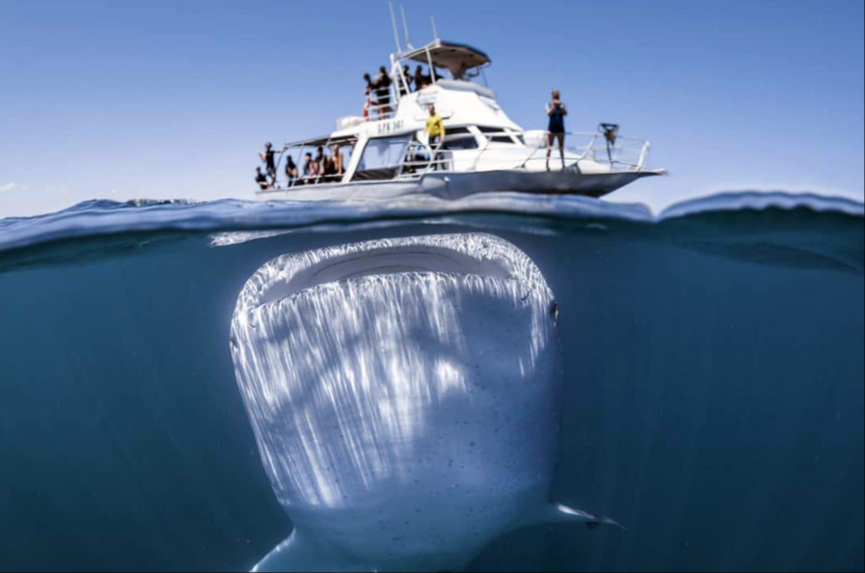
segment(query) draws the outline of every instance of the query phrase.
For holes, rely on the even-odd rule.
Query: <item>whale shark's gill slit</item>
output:
[[[372,241],[282,256],[266,264],[250,278],[240,295],[232,322],[232,351],[237,379],[273,490],[295,525],[294,535],[261,563],[261,568],[319,568],[347,570],[461,570],[491,539],[539,519],[556,520],[549,496],[559,448],[561,370],[553,294],[537,267],[521,250],[494,236],[479,234],[457,234]]]

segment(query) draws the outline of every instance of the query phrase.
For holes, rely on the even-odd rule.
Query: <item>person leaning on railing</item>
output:
[[[366,73],[363,77],[366,83],[365,94],[365,101],[363,109],[363,117],[367,119],[369,118],[370,109],[375,107],[377,103],[372,96],[375,91],[375,85],[372,80],[370,74]]]
[[[305,155],[305,159],[303,173],[303,178],[305,183],[309,183],[309,180],[318,176],[319,174],[319,165],[313,158],[312,153],[308,152]]]
[[[267,176],[262,172],[261,167],[256,167],[256,175],[255,180],[258,185],[262,191],[266,190],[271,189],[271,185],[268,181]]]
[[[444,143],[445,139],[445,129],[442,118],[436,113],[435,106],[431,104],[429,107],[429,116],[426,122],[426,131],[428,135],[428,142],[433,154],[432,160],[435,169],[438,169],[440,155],[438,151]]]
[[[298,178],[298,169],[291,155],[287,155],[286,163],[285,168],[285,172],[287,183],[289,187],[293,186]]]
[[[333,175],[338,176],[342,176],[344,173],[344,159],[339,144],[332,144],[331,150],[332,154]]]
[[[398,85],[401,98],[411,93],[412,87],[411,88],[413,79],[410,73],[408,65],[404,65],[402,71],[397,80]]]
[[[423,73],[423,69],[421,65],[417,65],[414,76],[415,91],[418,91],[427,86],[432,85],[433,81],[432,70],[430,75],[426,75]]]

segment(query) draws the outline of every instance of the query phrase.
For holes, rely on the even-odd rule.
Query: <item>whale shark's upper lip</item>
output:
[[[413,272],[434,272],[458,275],[472,275],[513,280],[528,292],[539,290],[551,294],[537,267],[524,253],[509,243],[489,234],[476,233],[472,234],[435,235],[382,240],[336,246],[299,254],[285,255],[266,263],[249,281],[238,299],[238,311],[248,311],[277,301],[318,285],[369,276]]]

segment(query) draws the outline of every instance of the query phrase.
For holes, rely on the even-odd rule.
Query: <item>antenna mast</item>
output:
[[[414,49],[410,41],[409,34],[405,12],[404,8],[402,4],[400,4],[400,9],[403,26],[404,30],[405,40],[407,50],[412,50]]]
[[[397,54],[401,54],[402,50],[400,45],[399,38],[398,30],[393,5],[389,0],[388,4],[391,18],[392,22],[392,26],[397,52]]]
[[[439,38],[437,32],[435,21],[434,17],[431,16],[432,29],[433,31],[434,40],[438,40]]]

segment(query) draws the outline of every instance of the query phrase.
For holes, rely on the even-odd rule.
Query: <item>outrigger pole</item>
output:
[[[414,49],[410,41],[409,34],[404,6],[400,3],[400,9],[404,31],[406,47],[407,51],[413,51]]]
[[[400,45],[399,36],[393,4],[389,0],[388,4],[391,18],[392,22],[392,27],[396,46],[397,54],[401,54],[402,50]]]

